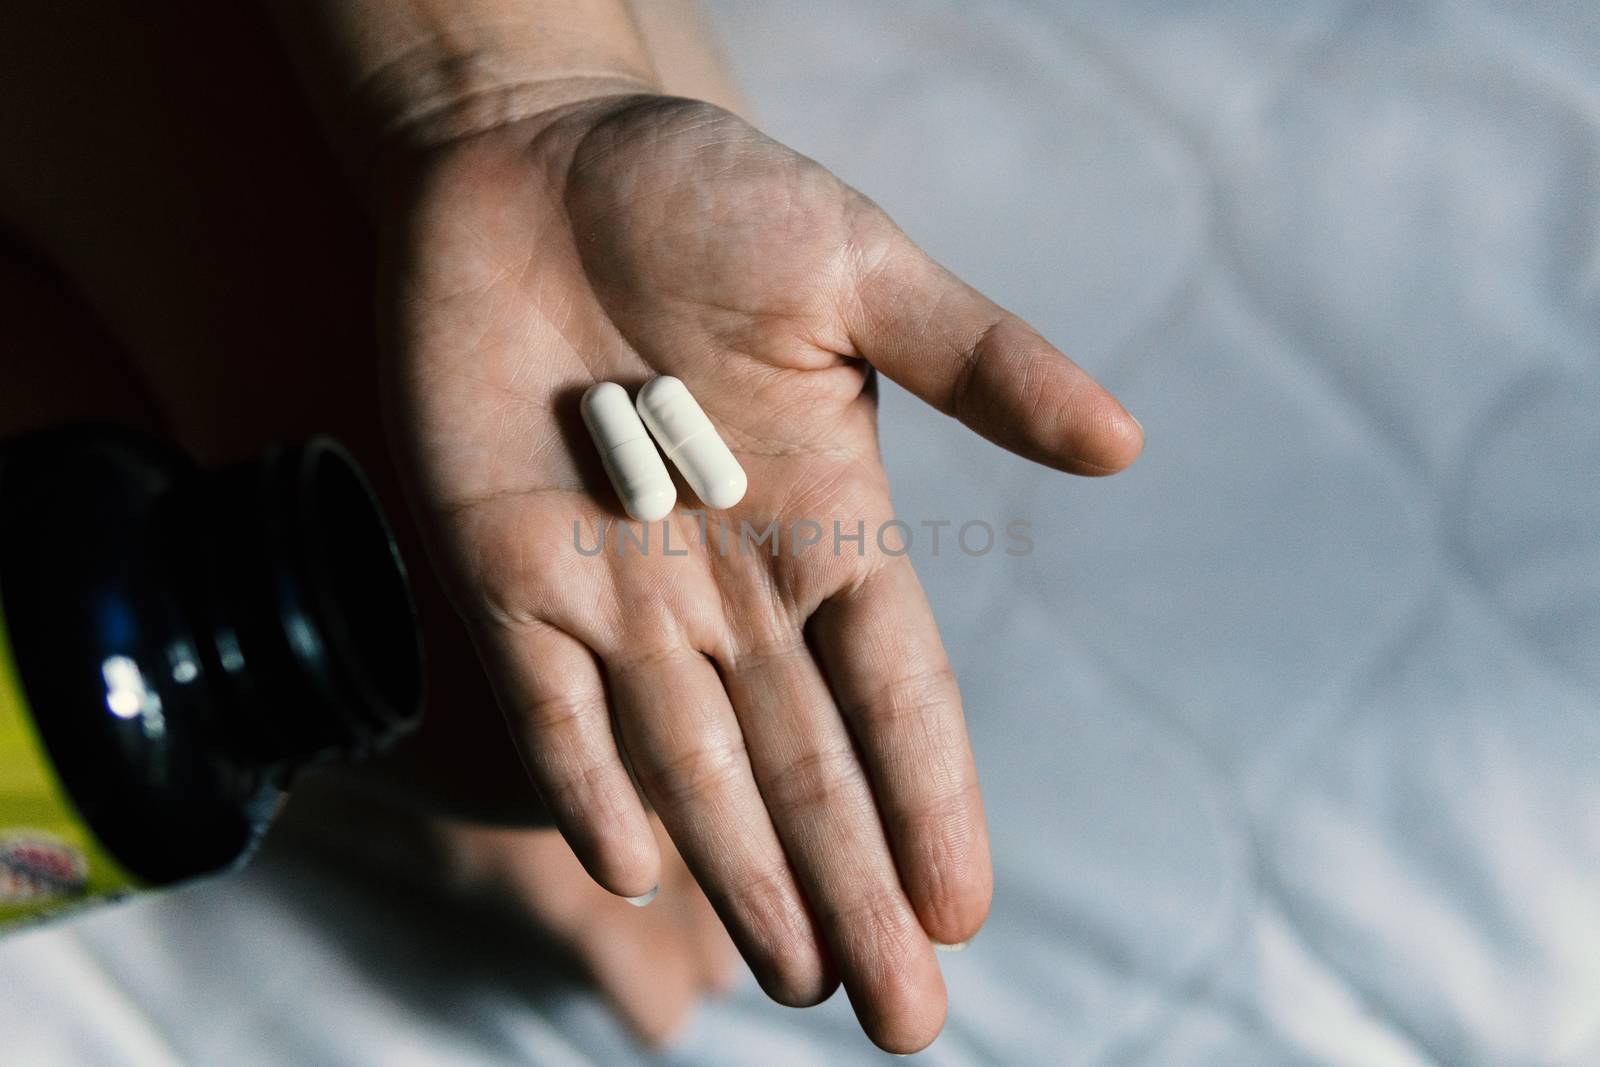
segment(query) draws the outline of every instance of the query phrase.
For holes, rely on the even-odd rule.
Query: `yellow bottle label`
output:
[[[141,887],[140,881],[120,866],[92,835],[59,781],[28,708],[9,643],[4,618],[0,614],[0,928],[37,919],[66,908],[126,894]]]

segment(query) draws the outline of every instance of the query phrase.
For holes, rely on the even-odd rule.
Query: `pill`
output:
[[[599,451],[604,468],[628,515],[641,522],[650,522],[663,518],[670,513],[676,501],[676,489],[663,461],[622,385],[602,381],[585,392],[580,405],[582,417]]]
[[[703,503],[713,509],[726,509],[739,502],[748,487],[746,474],[705,413],[680,379],[663,375],[648,382],[640,391],[637,403],[639,414],[659,445]]]

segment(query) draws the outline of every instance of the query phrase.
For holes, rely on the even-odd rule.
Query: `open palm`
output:
[[[1113,473],[1137,456],[1143,435],[1115,400],[1027,327],[929,260],[869,201],[814,164],[711,105],[660,97],[609,97],[436,149],[415,174],[385,230],[385,324],[390,336],[389,417],[415,507],[452,596],[472,631],[524,759],[554,819],[593,878],[618,895],[644,895],[658,882],[658,850],[639,792],[657,812],[767,992],[788,1005],[818,1002],[842,980],[869,1034],[884,1047],[907,1052],[932,1041],[944,1017],[944,989],[929,941],[964,942],[984,921],[992,884],[982,804],[956,686],[924,596],[906,558],[885,550],[875,534],[893,514],[876,443],[874,369],[1021,456],[1081,474]],[[659,373],[686,381],[749,474],[750,492],[719,521],[681,488],[678,511],[618,553],[621,508],[580,425],[578,399],[597,380],[637,387]],[[779,544],[740,542],[740,522],[759,532],[776,522]],[[606,551],[589,554],[608,523]]]

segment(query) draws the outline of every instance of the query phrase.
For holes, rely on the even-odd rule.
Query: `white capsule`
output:
[[[676,489],[666,468],[623,387],[615,383],[601,382],[585,391],[580,406],[583,419],[598,449],[607,474],[627,512],[635,520],[647,523],[663,518],[670,513],[676,501]]]
[[[702,502],[712,509],[725,509],[737,504],[747,490],[746,474],[709,419],[682,381],[675,377],[663,376],[648,382],[640,391],[637,403],[638,410],[650,432]]]

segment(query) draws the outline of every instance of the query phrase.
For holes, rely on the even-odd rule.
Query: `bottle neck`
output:
[[[330,440],[272,447],[263,458],[196,475],[174,491],[169,514],[174,573],[178,574],[222,736],[240,761],[283,780],[316,763],[365,757],[415,725],[421,710],[422,668],[415,614],[399,553],[371,490],[350,455]]]

